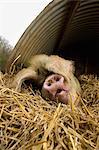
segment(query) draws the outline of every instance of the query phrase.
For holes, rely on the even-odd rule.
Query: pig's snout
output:
[[[45,81],[42,88],[42,95],[47,98],[50,98],[52,100],[57,100],[67,104],[68,94],[68,90],[66,86],[65,85],[64,81],[64,77],[60,75],[54,74],[55,75],[50,75]]]

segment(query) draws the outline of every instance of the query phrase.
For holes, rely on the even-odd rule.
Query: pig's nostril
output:
[[[59,81],[61,79],[59,77],[55,77],[54,79],[55,81]]]
[[[62,89],[58,89],[57,92],[57,93],[61,93],[62,91]]]
[[[56,81],[59,81],[61,79],[57,78],[56,77]]]

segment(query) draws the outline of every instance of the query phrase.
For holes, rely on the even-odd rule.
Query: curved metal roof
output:
[[[24,63],[33,55],[42,53],[51,54],[57,52],[57,48],[63,51],[67,51],[66,47],[70,44],[80,40],[86,40],[92,36],[93,39],[93,36],[98,39],[99,37],[99,0],[80,0],[76,1],[66,0],[53,0],[39,15],[29,26],[25,31],[17,43],[13,50],[7,63],[7,68],[10,68],[9,67],[14,60],[15,59],[20,55],[22,57],[18,59],[17,63],[21,62]]]

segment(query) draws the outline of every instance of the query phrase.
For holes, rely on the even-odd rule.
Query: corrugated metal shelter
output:
[[[25,64],[27,61],[32,55],[44,53],[49,54],[57,54],[67,59],[72,59],[76,61],[77,62],[81,61],[80,62],[84,64],[84,65],[89,64],[89,72],[93,67],[97,73],[97,68],[99,67],[98,52],[99,46],[98,41],[99,43],[99,0],[53,0],[39,15],[28,27],[23,34],[17,43],[12,52],[7,63],[7,69],[18,56],[20,55],[22,56],[18,59],[17,63],[21,63]]]

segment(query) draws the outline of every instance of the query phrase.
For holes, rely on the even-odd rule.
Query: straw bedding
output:
[[[18,93],[13,90],[8,88],[8,85],[12,83],[12,77],[6,74],[4,75],[0,75],[0,150],[99,150],[99,81],[97,76],[89,75],[81,75],[80,79],[82,90],[82,95],[80,98],[80,104],[78,107],[65,105],[63,104],[49,101],[45,101],[41,96],[39,91],[33,91],[30,87],[24,86],[22,92]]]

